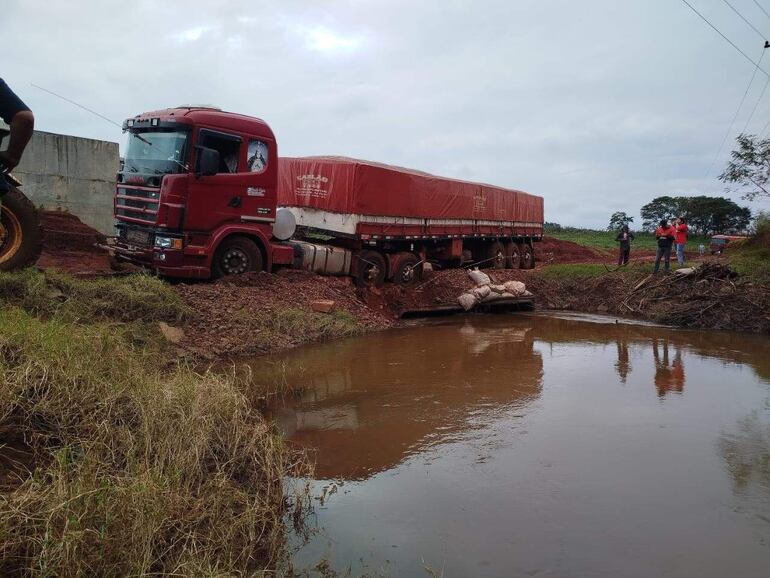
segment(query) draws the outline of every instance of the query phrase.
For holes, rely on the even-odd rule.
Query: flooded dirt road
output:
[[[316,503],[317,534],[294,556],[297,568],[307,568],[326,558],[339,573],[427,577],[427,567],[444,576],[766,577],[770,566],[770,342],[766,337],[676,330],[591,317],[511,314],[457,318],[301,349],[275,359],[286,368],[285,379],[305,392],[269,409],[291,441],[311,449],[318,463],[312,492],[326,497]],[[253,365],[256,374],[265,369],[265,361]]]

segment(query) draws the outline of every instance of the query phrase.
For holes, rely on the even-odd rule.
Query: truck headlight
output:
[[[182,239],[169,237],[156,236],[154,245],[158,248],[167,249],[174,249],[178,250],[182,249]]]

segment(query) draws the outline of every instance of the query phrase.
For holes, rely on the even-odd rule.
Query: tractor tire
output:
[[[354,280],[357,286],[362,287],[379,287],[384,284],[387,274],[387,263],[383,255],[377,251],[369,250],[360,251],[354,258],[355,262],[355,271]]]
[[[490,242],[487,247],[486,259],[488,259],[485,265],[494,269],[503,269],[506,265],[506,255],[505,248],[502,242],[498,241]]]
[[[2,207],[0,215],[0,271],[11,271],[34,265],[40,256],[42,249],[42,235],[39,217],[38,213],[33,204],[22,192],[12,185],[10,191],[1,198]]]
[[[236,236],[224,240],[216,251],[212,268],[212,273],[215,278],[231,275],[242,274],[248,272],[258,272],[263,270],[263,259],[261,251],[254,241],[246,237]]]
[[[397,256],[394,267],[393,281],[398,284],[404,286],[412,286],[420,280],[422,273],[422,265],[417,265],[420,261],[418,257],[412,253],[402,253]]]

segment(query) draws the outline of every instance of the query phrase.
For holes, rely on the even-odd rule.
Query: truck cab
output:
[[[182,106],[175,108],[144,113],[125,121],[123,127],[128,134],[128,143],[117,181],[114,203],[117,232],[115,255],[116,259],[151,268],[164,275],[186,278],[204,278],[266,269],[293,262],[293,248],[276,240],[272,232],[276,220],[277,150],[276,140],[270,127],[260,119],[222,111],[211,107]]]

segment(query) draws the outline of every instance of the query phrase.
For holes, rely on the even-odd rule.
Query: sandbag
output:
[[[506,289],[505,285],[489,285],[490,289],[495,293],[500,294],[506,293]]]
[[[486,285],[491,283],[490,277],[485,273],[477,269],[467,271],[469,276],[477,286]]]
[[[491,292],[489,285],[483,285],[470,290],[479,301],[487,297]]]
[[[465,311],[472,309],[477,303],[477,297],[472,293],[468,292],[464,293],[457,298],[458,303],[462,306]]]
[[[512,280],[508,281],[504,284],[505,290],[513,296],[520,296],[524,294],[526,290],[525,284],[519,281]]]

